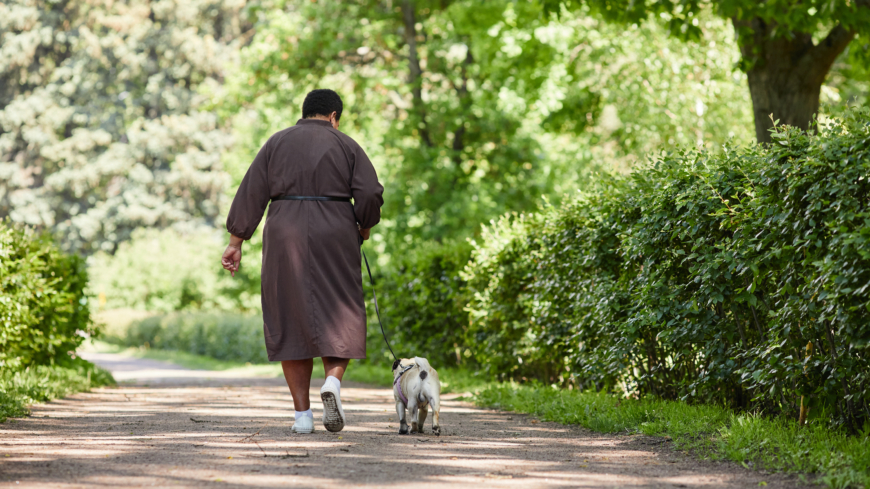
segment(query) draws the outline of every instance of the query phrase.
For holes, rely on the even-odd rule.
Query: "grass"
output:
[[[63,397],[76,392],[84,391],[97,387],[114,384],[114,380],[109,372],[79,358],[62,365],[40,366],[33,366],[21,371],[0,371],[0,422],[5,422],[8,418],[21,417],[29,415],[28,405]]]
[[[599,432],[616,433],[636,433],[671,437],[680,450],[691,450],[703,457],[731,459],[749,468],[776,471],[815,474],[819,481],[832,488],[870,487],[870,427],[861,436],[850,436],[817,420],[800,429],[795,420],[767,418],[750,414],[739,414],[723,407],[707,405],[690,405],[683,402],[646,398],[638,400],[628,400],[601,393],[569,391],[547,387],[500,383],[487,385],[475,395],[477,405],[536,415],[545,420],[580,425]]]

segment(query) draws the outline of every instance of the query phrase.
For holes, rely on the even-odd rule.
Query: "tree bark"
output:
[[[742,61],[747,68],[748,82],[752,102],[757,142],[771,143],[770,131],[774,121],[807,130],[819,108],[820,89],[833,63],[855,36],[855,32],[845,29],[838,23],[818,45],[813,43],[811,34],[792,32],[772,37],[777,24],[757,18],[742,20],[734,18],[732,22],[738,34],[738,42],[741,51]]]
[[[422,99],[422,71],[418,56],[416,38],[417,34],[416,27],[416,18],[415,5],[413,0],[404,0],[401,7],[403,16],[404,30],[405,41],[409,48],[409,77],[408,81],[411,86],[413,110],[419,119],[420,126],[419,131],[423,143],[428,147],[432,147],[432,142],[429,133],[426,114],[425,105]]]

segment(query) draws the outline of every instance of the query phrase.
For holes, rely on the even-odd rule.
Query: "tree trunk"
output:
[[[404,30],[405,41],[409,48],[409,76],[408,83],[411,85],[413,110],[419,119],[420,126],[419,128],[421,139],[428,148],[433,146],[429,133],[428,128],[425,105],[422,99],[422,71],[419,60],[417,49],[416,36],[417,38],[415,4],[413,0],[404,0],[401,7],[403,16]]]
[[[856,34],[838,25],[817,45],[813,43],[811,34],[792,32],[774,38],[772,34],[777,26],[757,18],[749,20],[739,20],[735,18],[732,22],[737,32],[743,63],[747,70],[748,82],[752,102],[757,142],[766,143],[771,141],[770,130],[773,125],[773,120],[805,130],[809,128],[814,116],[818,112],[820,89],[834,61]]]

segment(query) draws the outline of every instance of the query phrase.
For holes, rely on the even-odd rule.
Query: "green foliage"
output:
[[[832,488],[865,487],[870,483],[870,453],[866,448],[869,432],[856,436],[849,436],[841,430],[830,429],[821,422],[812,422],[801,428],[792,420],[765,418],[757,415],[737,414],[722,407],[710,405],[689,405],[680,401],[669,401],[651,397],[639,399],[624,399],[590,391],[573,391],[533,385],[521,386],[509,383],[491,385],[476,394],[475,402],[481,406],[533,414],[545,420],[579,425],[601,432],[626,432],[670,437],[679,449],[690,449],[703,456],[728,459],[759,469],[818,475],[818,481]]]
[[[829,105],[823,108],[822,112],[841,116],[845,105],[867,105],[870,98],[870,33],[860,34],[850,44],[834,65],[831,74],[826,83],[832,92],[824,91],[822,100]]]
[[[459,276],[459,271],[463,269],[470,258],[471,246],[465,243],[436,246],[430,244],[416,250],[399,261],[376,281],[382,318],[393,349],[399,357],[424,356],[433,364],[442,367],[462,365],[470,360],[461,347],[468,322],[463,309],[468,299],[465,295],[466,284]],[[369,332],[367,341],[369,358],[373,361],[390,364],[392,360],[383,339],[372,302],[369,301]],[[367,295],[371,294],[370,287],[366,282],[365,287]]]
[[[15,221],[48,228],[61,236],[64,249],[113,251],[136,227],[165,227],[175,223],[213,225],[219,214],[226,178],[220,167],[220,156],[231,141],[214,114],[199,110],[204,98],[197,91],[220,81],[224,64],[239,52],[233,42],[245,25],[241,2],[216,0],[148,1],[13,0],[0,5],[0,37],[3,45],[0,66],[0,214]]]
[[[684,39],[697,38],[701,33],[696,17],[705,9],[710,7],[723,17],[745,19],[758,18],[767,23],[776,24],[778,31],[777,36],[784,36],[793,31],[811,33],[824,29],[834,23],[841,23],[844,27],[866,33],[870,24],[870,9],[862,2],[832,2],[824,0],[811,0],[798,3],[788,0],[777,0],[760,2],[752,0],[689,0],[671,1],[597,0],[543,0],[545,11],[559,13],[562,7],[573,9],[586,7],[609,21],[625,23],[638,23],[653,15],[665,18],[671,34]]]
[[[85,289],[88,280],[84,262],[79,256],[62,254],[47,235],[37,233],[29,228],[0,221],[0,369],[13,370],[36,364],[48,364],[68,358],[68,353],[75,350],[85,337],[96,333],[90,314]]]
[[[180,233],[172,229],[139,229],[133,233],[130,240],[121,244],[113,256],[101,251],[89,258],[91,280],[90,291],[97,298],[100,308],[110,310],[124,308],[161,312],[188,310],[215,310],[255,312],[260,310],[259,251],[254,247],[245,247],[241,270],[234,278],[222,268],[219,261],[226,245],[225,234],[217,231],[193,233]]]
[[[264,9],[251,44],[242,50],[241,63],[216,97],[214,108],[233,120],[239,143],[226,165],[237,182],[264,140],[275,131],[295,123],[306,91],[328,85],[339,91],[346,102],[341,129],[357,139],[372,157],[386,186],[382,223],[373,231],[372,244],[380,257],[400,256],[425,241],[460,240],[477,232],[480,223],[507,211],[534,209],[541,195],[557,196],[589,181],[597,168],[626,170],[658,146],[700,144],[713,148],[732,137],[748,142],[751,116],[743,75],[733,67],[739,58],[730,24],[710,15],[701,17],[704,34],[697,43],[678,43],[655,21],[627,27],[609,25],[580,11],[546,23],[537,4],[525,2],[412,2],[414,23],[405,26],[404,4],[388,9],[384,3],[363,1],[283,2]],[[413,53],[419,61],[419,73],[409,60]]]
[[[22,370],[15,370],[6,368],[0,369],[0,423],[5,422],[7,417],[22,417],[29,414],[28,405],[64,397],[72,393],[89,390],[91,388],[115,384],[110,373],[79,358],[75,359],[68,359],[63,364],[45,365],[35,365]]]
[[[179,351],[208,356],[220,360],[257,363],[267,363],[268,359],[263,338],[263,323],[261,317],[236,314],[172,313],[172,314],[153,316],[133,323],[123,339],[122,345]]]
[[[868,109],[856,109],[840,123],[821,126],[817,136],[790,129],[774,133],[774,147],[725,148],[724,152],[680,151],[661,154],[648,168],[626,178],[603,182],[600,192],[534,215],[507,217],[484,231],[465,275],[470,291],[468,343],[476,358],[492,375],[514,378],[533,377],[544,381],[718,403],[796,415],[800,395],[854,432],[870,419],[870,328],[870,227],[866,207],[870,169],[870,130]],[[807,360],[803,349],[811,341],[816,353]]]

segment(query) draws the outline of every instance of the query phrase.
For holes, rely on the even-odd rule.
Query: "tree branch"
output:
[[[804,72],[808,75],[814,77],[816,82],[822,83],[837,57],[841,54],[856,35],[855,31],[846,29],[841,24],[837,24],[819,44],[813,47],[801,63]]]

